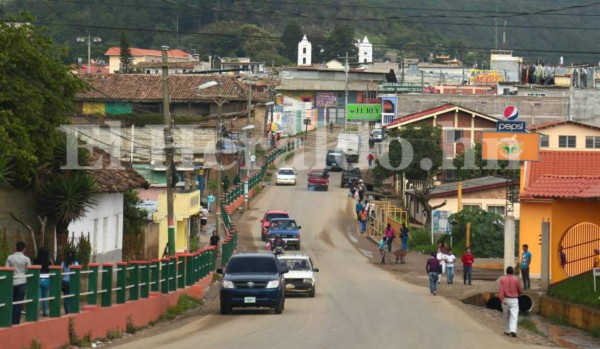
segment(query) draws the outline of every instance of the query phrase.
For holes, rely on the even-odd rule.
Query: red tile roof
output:
[[[537,125],[533,125],[528,127],[528,130],[533,131],[537,131],[548,128],[564,125],[571,125],[594,129],[596,130],[600,130],[600,127],[583,123],[578,122],[569,120],[562,120],[558,121],[552,121]]]
[[[131,51],[132,56],[158,56],[158,57],[162,56],[162,51],[160,50],[143,49],[135,48],[130,48],[130,53]],[[187,58],[191,56],[190,54],[178,49],[168,50],[168,57],[177,58]],[[110,47],[105,53],[106,56],[120,56],[120,47]]]
[[[496,121],[497,119],[491,116],[480,113],[474,111],[454,104],[449,103],[443,105],[411,114],[398,118],[387,124],[383,125],[385,128],[405,123],[411,120],[417,119],[428,116],[445,112],[459,109],[467,112],[472,113],[491,120]]]
[[[600,198],[600,176],[570,176],[548,175],[542,175],[531,185],[524,190],[523,197],[546,198],[582,198],[580,199]]]
[[[589,151],[541,151],[539,161],[527,164],[527,177],[524,190],[522,197],[559,198],[600,198],[600,186],[597,186],[595,180],[598,180],[598,185],[600,185],[600,153]]]

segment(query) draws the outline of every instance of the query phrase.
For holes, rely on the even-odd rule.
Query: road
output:
[[[347,197],[347,189],[339,189],[340,173],[333,173],[329,192],[309,192],[306,188],[306,170],[300,170],[296,187],[270,187],[251,203],[251,209],[245,213],[238,225],[242,235],[240,239],[241,249],[249,252],[265,250],[260,238],[258,221],[266,209],[284,209],[291,213],[302,227],[302,253],[310,254],[319,270],[316,298],[288,297],[283,315],[276,315],[269,311],[243,310],[225,316],[219,315],[217,300],[204,306],[210,308],[210,314],[187,322],[180,327],[155,335],[114,346],[123,349],[228,348],[378,348],[387,347],[410,348],[487,348],[531,348],[536,346],[525,346],[478,323],[442,297],[430,295],[426,286],[417,287],[392,277],[389,273],[370,264],[353,243],[356,239],[353,204]],[[294,158],[295,168],[302,168],[315,163],[324,164],[324,159],[315,159],[312,154],[305,158],[300,154]]]

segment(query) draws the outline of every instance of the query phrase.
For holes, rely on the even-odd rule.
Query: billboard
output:
[[[382,112],[382,116],[381,120],[383,124],[389,123],[397,117],[398,103],[398,98],[395,94],[394,96],[382,96],[381,99],[382,106],[381,108]]]
[[[520,133],[508,132],[484,132],[482,135],[482,160],[503,160],[526,161],[537,161],[539,158],[539,134],[519,132]]]
[[[382,104],[348,104],[347,117],[348,121],[381,121],[381,112]]]
[[[469,72],[469,79],[471,84],[495,84],[504,81],[504,78],[501,72],[497,71],[489,70],[483,70],[471,69]]]
[[[438,234],[449,235],[451,234],[451,223],[449,219],[451,213],[450,211],[434,210],[432,212],[431,232],[432,244],[433,242],[433,238],[434,234]]]
[[[321,108],[333,107],[337,107],[338,103],[337,98],[337,93],[333,92],[317,92],[316,95],[316,107]]]

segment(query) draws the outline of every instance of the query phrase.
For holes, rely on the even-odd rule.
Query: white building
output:
[[[311,59],[312,55],[312,45],[307,39],[306,35],[304,35],[303,39],[299,42],[298,47],[298,60],[297,65],[300,66],[308,66],[312,65]]]
[[[92,164],[103,154],[104,168],[88,171],[95,179],[97,186],[97,192],[93,197],[96,203],[95,207],[89,209],[85,216],[70,223],[68,228],[69,234],[69,239],[83,236],[89,237],[92,250],[92,261],[99,263],[110,263],[122,261],[123,237],[123,226],[124,192],[131,189],[149,186],[146,180],[132,168],[130,164],[123,163],[121,169],[113,169],[107,168],[110,164],[109,156],[101,151],[96,151]]]
[[[369,41],[366,35],[362,41],[358,40],[358,42],[356,45],[358,48],[358,61],[361,63],[372,63],[373,61],[373,46]]]

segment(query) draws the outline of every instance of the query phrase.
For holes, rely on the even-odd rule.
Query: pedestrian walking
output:
[[[211,193],[210,193],[207,198],[208,210],[210,213],[212,210],[212,205],[215,201],[215,196]]]
[[[365,191],[365,187],[361,178],[358,182],[357,191],[359,196],[359,200],[363,201]]]
[[[363,210],[364,206],[362,202],[362,200],[359,200],[355,206],[355,210],[357,219],[357,221],[360,221],[360,212]]]
[[[453,284],[454,270],[454,265],[456,258],[456,257],[453,253],[452,248],[449,248],[449,251],[445,259],[446,270],[447,282],[449,284]]]
[[[254,166],[256,161],[256,157],[255,154],[250,154],[250,170],[253,171],[254,171]]]
[[[65,260],[61,263],[63,276],[62,275],[62,279],[61,288],[63,295],[67,296],[71,294],[70,287],[70,278],[71,266],[78,266],[79,264],[75,258],[75,253],[72,251],[68,251]],[[79,299],[73,298],[64,298],[64,308],[65,314],[70,314],[70,302],[79,302]]]
[[[48,315],[48,300],[44,300],[44,298],[47,298],[49,294],[50,280],[50,266],[55,265],[49,255],[49,249],[45,246],[41,246],[38,250],[36,257],[33,262],[33,265],[37,265],[41,267],[40,272],[39,299],[42,299],[42,315],[46,318]]]
[[[366,232],[367,222],[367,218],[368,216],[366,207],[365,207],[360,211],[359,216],[359,223],[360,233],[362,234]]]
[[[529,275],[531,259],[532,259],[532,255],[530,251],[528,250],[528,246],[529,245],[525,244],[521,246],[523,250],[520,264],[521,272],[523,283],[523,290],[527,290],[530,289],[530,279]]]
[[[395,236],[395,233],[390,223],[388,223],[384,231],[385,236],[387,240],[388,252],[391,252],[392,248],[392,243]]]
[[[383,235],[378,244],[379,250],[380,251],[381,263],[384,264],[385,262],[385,257],[386,239]]]
[[[426,266],[426,270],[429,276],[429,281],[430,291],[431,295],[437,295],[437,282],[441,268],[435,252],[433,252],[427,261]]]
[[[372,165],[374,159],[374,155],[371,153],[369,153],[367,157],[369,169],[370,168],[372,167]]]
[[[444,253],[442,249],[443,241],[438,247],[436,254],[436,258],[438,259],[440,266],[440,272],[438,276],[438,283],[441,283],[441,278],[445,271],[445,263],[446,253]]]
[[[22,304],[13,304],[16,302],[20,302],[24,300],[26,291],[26,278],[27,268],[31,263],[30,259],[24,253],[26,248],[26,244],[20,240],[16,245],[16,251],[7,258],[5,266],[15,268],[13,280],[13,295],[12,324],[16,325],[20,323],[22,308]]]
[[[233,185],[234,187],[238,185],[239,183],[240,185],[241,180],[239,174],[236,174],[234,177],[233,181]]]
[[[466,285],[471,285],[472,277],[472,266],[474,263],[474,256],[471,252],[471,249],[467,246],[466,250],[461,259],[463,266],[463,284]]]
[[[402,246],[402,250],[405,250],[403,251],[408,252],[408,239],[411,238],[410,232],[408,226],[407,228],[406,222],[403,222],[401,230],[400,235]]]
[[[226,193],[228,191],[230,184],[230,183],[229,179],[227,175],[225,175],[222,181],[222,185],[224,193]]]
[[[200,229],[201,233],[204,233],[205,232],[208,220],[209,212],[207,208],[203,206],[202,205],[200,212]]]
[[[216,230],[215,230],[210,238],[210,246],[215,246],[216,248],[215,250],[217,255],[219,252],[219,246],[220,238]]]
[[[330,121],[329,124],[329,129],[330,133],[333,133],[334,124],[333,121]]]
[[[502,306],[504,325],[504,334],[513,337],[517,337],[517,324],[519,308],[519,304],[518,299],[522,292],[521,286],[519,280],[514,275],[514,269],[511,265],[506,268],[506,275],[500,278],[499,284],[499,298],[502,302]]]

